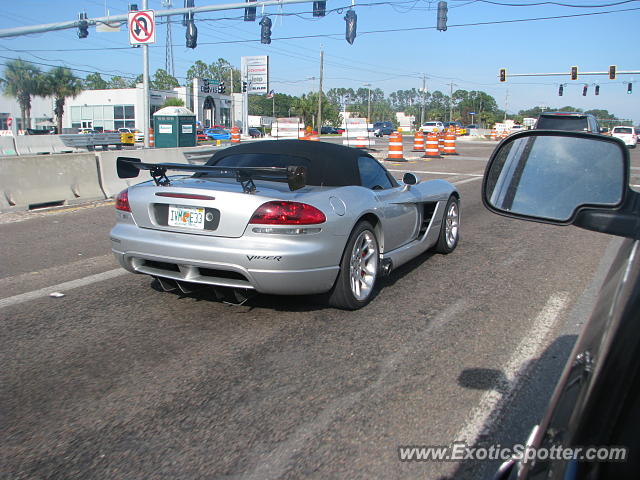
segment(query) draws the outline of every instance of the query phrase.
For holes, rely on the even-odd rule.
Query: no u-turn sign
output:
[[[129,12],[128,19],[129,40],[131,45],[144,44],[150,44],[155,43],[156,39],[154,10],[147,10],[145,11],[141,11]]]

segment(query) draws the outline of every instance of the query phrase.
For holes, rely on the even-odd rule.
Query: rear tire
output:
[[[379,251],[378,242],[372,225],[366,221],[361,221],[356,225],[347,242],[340,264],[340,271],[329,297],[329,304],[334,307],[347,310],[354,310],[364,307],[372,298],[375,285],[379,272]]]
[[[447,202],[444,215],[442,221],[438,243],[435,248],[435,251],[439,253],[446,254],[453,252],[457,246],[459,239],[460,210],[459,205],[459,201],[453,194]]]

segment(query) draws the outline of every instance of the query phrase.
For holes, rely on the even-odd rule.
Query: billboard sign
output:
[[[257,94],[267,94],[269,91],[269,60],[268,56],[245,56],[241,58],[241,67],[242,81],[247,81],[247,92]]]

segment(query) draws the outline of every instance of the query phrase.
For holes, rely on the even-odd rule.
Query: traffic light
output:
[[[601,86],[597,85],[595,87],[595,95],[599,95],[600,87]]]
[[[195,24],[192,12],[189,12],[188,16],[186,32],[185,36],[186,40],[186,47],[188,48],[195,49],[197,45],[197,28]]]
[[[631,94],[632,92],[632,84],[630,81],[627,86],[627,94]]]
[[[271,31],[272,21],[268,16],[264,16],[259,23],[261,27],[261,44],[271,44]]]
[[[499,78],[500,82],[505,82],[506,80],[506,69],[502,68],[504,69],[500,69],[499,74]]]
[[[247,92],[247,83],[248,82],[244,81],[242,83],[242,92],[245,93]]]
[[[88,30],[87,13],[83,12],[79,14],[78,30],[77,34],[79,39],[87,38],[89,34]]]
[[[184,0],[184,8],[191,8],[195,7],[194,0]],[[189,14],[185,13],[183,16],[182,25],[186,27],[187,25],[188,27]],[[137,11],[137,6],[136,9]]]
[[[572,66],[570,76],[571,80],[577,80],[578,78],[578,67],[576,66]]]
[[[447,24],[446,26],[447,19],[448,7],[446,1],[438,1],[437,20],[437,30],[442,31],[447,31]]]
[[[220,94],[224,94],[226,90],[224,81],[220,81],[217,88],[217,92]]]
[[[313,4],[313,17],[324,17],[326,14],[326,1],[314,1]]]
[[[615,65],[611,65],[610,67],[609,65],[609,79],[614,80],[616,79],[616,67]]]
[[[588,86],[586,85],[583,86],[582,96],[586,96],[587,94]]]
[[[561,84],[560,84],[558,92],[558,96],[563,96],[563,92],[564,86]]]
[[[356,12],[350,9],[347,12],[344,18],[346,23],[346,32],[345,34],[346,40],[349,44],[353,44],[356,37],[357,21],[357,17]]]
[[[243,10],[245,10],[244,17],[244,21],[247,22],[252,22],[256,20],[256,7],[247,7]],[[246,0],[247,3],[253,3],[257,1],[258,0]]]

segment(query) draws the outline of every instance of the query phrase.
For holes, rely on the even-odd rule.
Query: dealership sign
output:
[[[247,81],[247,93],[266,94],[269,92],[269,67],[268,56],[246,56],[241,58],[241,67],[242,81]]]

